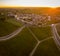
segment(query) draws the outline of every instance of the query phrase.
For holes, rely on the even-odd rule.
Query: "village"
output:
[[[54,15],[53,17],[47,14],[40,14],[42,15],[32,13],[28,14],[30,13],[25,14],[23,13],[17,14],[9,13],[8,16],[12,16],[16,19],[22,21],[20,22],[26,23],[31,25],[35,25],[41,27],[39,26],[44,26],[49,24],[49,22],[51,22],[53,20],[60,21],[60,16],[58,15],[59,16]],[[55,19],[52,19],[53,18]]]

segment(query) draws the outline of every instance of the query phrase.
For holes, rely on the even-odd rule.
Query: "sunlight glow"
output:
[[[60,0],[0,0],[0,7],[21,7],[19,6],[24,7],[52,7],[50,8],[60,7]]]

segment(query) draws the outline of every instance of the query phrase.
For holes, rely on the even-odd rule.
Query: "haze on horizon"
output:
[[[0,0],[0,7],[3,6],[23,6],[30,7],[28,6],[37,7],[60,7],[60,0]]]

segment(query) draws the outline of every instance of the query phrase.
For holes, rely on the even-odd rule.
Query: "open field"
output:
[[[22,22],[18,21],[14,18],[10,19],[12,18],[6,20],[6,21],[13,24],[14,25],[21,27],[23,25]]]
[[[29,55],[37,44],[37,42],[33,35],[31,33],[26,26],[18,35],[13,38],[12,39],[0,42],[0,48],[1,52],[0,50],[0,56],[29,56]],[[34,28],[28,27],[32,30],[33,29],[36,31],[36,34],[35,33],[33,30],[32,32],[34,33],[38,39],[38,40],[43,42],[39,43],[39,44],[36,49],[36,50],[33,54],[33,56],[38,56],[36,55],[41,56],[60,56],[60,52],[57,47],[56,44],[55,44],[53,39],[51,38],[49,37],[52,37],[50,29],[50,27],[47,27],[43,28],[45,27],[41,28],[37,28],[39,27]],[[44,34],[39,38],[40,34],[41,34],[40,32],[44,33],[46,34]],[[38,37],[38,35],[36,35],[37,34],[37,32],[38,32],[40,33]],[[46,36],[44,35],[49,34]],[[50,38],[51,39],[48,39],[46,38]],[[45,39],[47,39],[47,40],[43,40]],[[37,29],[38,29],[39,30],[37,30]],[[35,30],[35,29],[36,29],[36,30]]]
[[[22,30],[22,32],[12,39],[2,42],[0,42],[0,56],[28,56],[29,54],[32,50],[36,44],[37,42],[36,41],[31,34],[27,29],[28,28],[26,28]]]
[[[51,36],[52,36],[51,29],[52,28],[48,26],[46,27],[30,27],[30,28],[35,35],[36,35],[39,40],[42,40]]]
[[[60,56],[60,52],[57,48],[55,44],[53,39],[50,39],[41,43],[40,44],[37,49],[33,56]]]
[[[23,25],[21,23],[16,21],[17,20],[11,19],[9,19],[5,22],[0,22],[0,37],[3,36],[7,35],[11,33]]]

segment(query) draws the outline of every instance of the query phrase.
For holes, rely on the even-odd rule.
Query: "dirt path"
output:
[[[32,51],[29,55],[29,56],[33,56],[33,55],[35,52],[40,43],[41,43],[53,37],[50,37],[43,40],[39,41],[38,42]]]
[[[33,56],[33,55],[35,52],[40,43],[41,43],[51,38],[53,37],[51,37],[47,38],[40,41],[32,31],[28,26],[27,28],[29,31],[33,36],[36,40],[37,42],[36,46],[35,46],[29,55],[29,56]]]
[[[29,31],[33,36],[36,40],[38,43],[39,41],[39,40],[29,27],[27,27]]]

